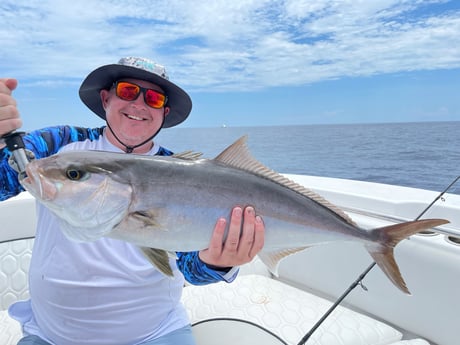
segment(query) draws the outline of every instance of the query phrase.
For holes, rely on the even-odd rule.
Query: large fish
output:
[[[313,192],[291,181],[261,164],[250,155],[243,136],[214,159],[203,159],[198,155],[190,152],[169,157],[126,154],[91,151],[70,151],[30,162],[27,166],[27,177],[21,181],[27,190],[60,218],[63,231],[71,238],[81,241],[92,241],[104,236],[130,242],[140,246],[158,268],[166,274],[171,274],[167,252],[201,250],[208,246],[215,223],[218,218],[229,214],[234,205],[254,205],[257,213],[263,217],[266,227],[265,245],[259,256],[272,272],[276,273],[279,261],[286,256],[311,246],[334,241],[357,241],[362,243],[376,262],[394,284],[405,293],[409,292],[393,256],[393,248],[398,242],[415,233],[448,222],[441,219],[421,220],[370,230],[360,228],[343,212]]]

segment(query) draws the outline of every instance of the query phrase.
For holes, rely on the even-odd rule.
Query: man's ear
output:
[[[170,107],[165,107],[164,112],[164,116],[166,117],[170,112]]]
[[[103,88],[100,92],[100,96],[102,105],[105,111],[106,107],[109,97],[109,91],[104,89]]]

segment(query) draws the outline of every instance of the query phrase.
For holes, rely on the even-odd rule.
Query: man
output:
[[[38,219],[36,235],[29,275],[30,300],[16,303],[9,308],[10,315],[21,323],[25,336],[18,344],[56,344],[60,345],[93,344],[129,345],[133,344],[194,344],[188,319],[180,300],[184,277],[193,284],[206,284],[219,281],[231,281],[237,276],[237,266],[250,262],[263,247],[264,227],[262,220],[251,206],[245,208],[235,205],[228,225],[225,218],[218,219],[208,249],[199,252],[177,253],[176,263],[172,262],[174,278],[166,277],[148,262],[136,246],[121,241],[105,238],[89,243],[76,243],[66,238],[60,230],[56,216],[39,204],[37,210]],[[152,155],[172,155],[170,151],[160,146],[153,139],[161,129],[174,126],[185,120],[191,111],[192,103],[186,92],[169,80],[164,67],[150,60],[139,58],[123,58],[118,63],[99,67],[87,76],[80,87],[80,98],[91,110],[106,121],[107,126],[92,129],[67,126],[50,127],[26,134],[23,139],[27,148],[39,159],[63,150],[100,150]],[[12,92],[18,86],[15,79],[0,79],[0,136],[18,128],[22,125]],[[11,154],[6,147],[0,147],[0,201],[22,192],[16,174],[7,161]],[[228,226],[229,235],[223,244],[223,235]]]

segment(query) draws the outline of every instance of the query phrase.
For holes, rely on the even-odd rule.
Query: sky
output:
[[[187,91],[193,99],[192,114],[182,127],[251,126],[438,121],[460,121],[460,1],[420,0],[203,0],[120,1],[116,0],[0,0],[0,76],[17,78],[20,84],[14,92],[23,121],[25,130],[63,124],[98,126],[104,123],[82,104],[78,96],[78,89],[85,76],[98,66],[115,63],[123,56],[148,57],[165,66],[171,80]]]

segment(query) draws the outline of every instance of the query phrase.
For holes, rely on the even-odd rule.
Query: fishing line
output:
[[[317,322],[310,330],[301,340],[297,345],[304,345],[312,335],[327,318],[340,304],[348,295],[352,291],[357,287],[355,286],[361,285],[366,292],[367,290],[362,283],[362,281],[369,272],[373,269],[376,264],[374,260],[374,262],[368,266],[348,288],[326,312]],[[415,221],[420,219],[445,193],[460,179],[460,175],[459,175],[418,215],[415,219]]]

